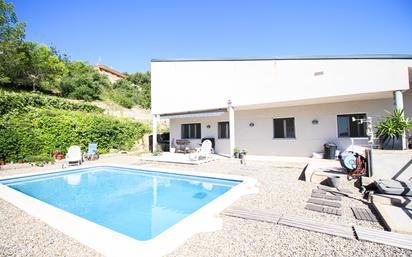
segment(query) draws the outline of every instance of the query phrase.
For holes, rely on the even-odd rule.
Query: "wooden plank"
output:
[[[341,196],[330,195],[326,194],[325,197],[325,199],[330,200],[342,201],[340,200],[342,199]]]
[[[342,216],[342,211],[339,209],[328,207],[324,207],[323,210],[324,213],[333,214],[333,215]]]
[[[332,207],[339,208],[341,207],[341,203],[328,201],[327,200],[312,198],[311,198],[306,202],[311,203],[327,206]]]
[[[370,209],[363,208],[351,207],[352,210],[354,214],[356,219],[370,221],[374,222],[378,222],[377,218],[376,217],[371,211]]]
[[[311,195],[312,198],[316,198],[325,199],[326,195],[327,194],[313,193]]]
[[[378,243],[389,245],[410,250],[412,250],[412,236],[410,235],[402,234],[391,232],[380,230],[371,229],[357,226],[354,226],[355,236],[360,240],[368,241]]]
[[[322,194],[326,194],[326,191],[318,189],[314,189],[313,188],[312,193]]]
[[[323,212],[324,207],[322,206],[311,204],[309,203],[305,206],[305,210],[306,209],[319,212]]]
[[[323,223],[325,222],[320,222],[304,218],[294,217],[290,217],[282,216],[279,221],[278,224],[299,228],[311,231],[328,234],[333,236],[337,236],[349,239],[354,239],[352,227],[338,225]]]
[[[223,214],[229,216],[260,221],[266,222],[273,223],[277,224],[281,215],[270,211],[264,210],[251,209],[247,208],[243,208],[233,207],[234,208],[229,208],[223,211]]]

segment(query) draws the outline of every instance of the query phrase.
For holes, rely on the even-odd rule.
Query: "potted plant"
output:
[[[244,157],[247,153],[248,152],[244,149],[240,151],[239,156],[240,159],[244,158]]]
[[[234,149],[234,156],[235,158],[239,158],[240,150],[240,148],[236,147]]]
[[[380,141],[382,149],[402,150],[402,136],[407,130],[411,128],[411,123],[408,117],[404,116],[404,110],[394,109],[393,113],[389,113],[389,116],[379,122],[376,126],[377,131],[376,134]]]
[[[52,154],[55,159],[59,160],[63,159],[60,157],[62,157],[62,153],[60,149],[58,149],[58,148],[54,150]]]

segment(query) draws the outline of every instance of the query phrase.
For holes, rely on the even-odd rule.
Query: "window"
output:
[[[338,133],[338,137],[366,137],[366,123],[361,123],[360,124],[359,119],[366,119],[366,114],[347,114],[343,115],[338,115],[337,117]]]
[[[218,122],[218,138],[221,139],[226,139],[230,137],[229,126],[229,122]]]
[[[273,121],[274,127],[274,138],[295,138],[295,129],[294,118],[282,118],[278,119],[274,119]]]
[[[182,124],[181,127],[181,134],[183,139],[200,139],[201,137],[201,124],[199,123],[194,123],[192,124]]]

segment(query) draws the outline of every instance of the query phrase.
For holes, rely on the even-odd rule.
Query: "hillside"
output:
[[[106,114],[104,109],[90,103],[68,100],[63,98],[44,95],[38,93],[18,92],[13,92],[5,90],[0,90],[0,146],[0,161],[5,162],[28,160],[49,160],[54,152],[59,151],[65,154],[70,145],[79,145],[84,152],[87,148],[88,144],[92,142],[98,143],[98,151],[103,154],[113,149],[120,150],[129,150],[136,146],[136,142],[151,130],[146,122],[139,122],[133,119],[117,117]]]

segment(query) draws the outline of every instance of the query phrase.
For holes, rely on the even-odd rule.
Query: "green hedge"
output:
[[[15,161],[26,158],[30,156],[36,156],[45,154],[50,155],[55,149],[59,148],[63,153],[67,153],[67,148],[72,145],[79,145],[84,152],[90,142],[98,142],[98,149],[101,154],[107,152],[111,149],[128,150],[149,130],[147,125],[126,119],[122,119],[100,114],[75,111],[29,108],[29,110],[20,114],[12,113],[0,116],[0,160],[11,161]]]
[[[40,94],[33,93],[11,92],[3,90],[0,90],[0,115],[3,115],[9,112],[22,112],[27,111],[29,107],[46,108],[53,108],[61,110],[68,110],[89,112],[96,113],[102,113],[103,109],[93,105],[85,103],[80,103],[72,102],[62,98],[57,97],[47,96]]]

